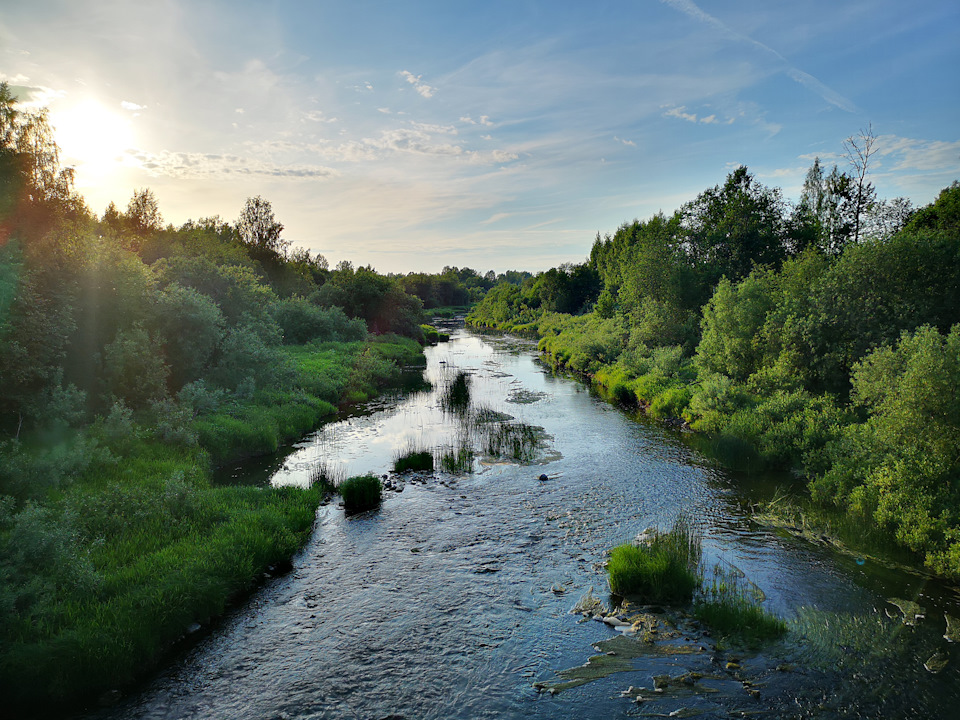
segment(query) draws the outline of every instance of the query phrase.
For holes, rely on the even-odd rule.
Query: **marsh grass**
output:
[[[756,648],[765,642],[781,638],[788,631],[786,622],[763,608],[761,604],[765,599],[762,590],[747,579],[736,567],[719,565],[714,568],[711,584],[702,586],[700,596],[694,601],[693,616],[707,625],[725,642]]]
[[[545,435],[543,428],[518,422],[500,422],[485,426],[481,439],[481,446],[486,453],[491,456],[511,459],[522,463],[534,460],[545,445]]]
[[[701,539],[688,518],[680,516],[668,533],[656,533],[646,542],[640,545],[626,544],[613,548],[607,568],[609,583],[612,591],[619,595],[648,602],[677,602],[690,600],[700,584],[699,566],[701,555]]]
[[[311,487],[317,486],[328,492],[334,491],[345,479],[344,471],[342,467],[329,464],[325,461],[321,460],[314,464],[309,473],[309,483]]]
[[[437,451],[436,458],[436,464],[445,472],[452,474],[457,474],[468,473],[473,469],[474,453],[473,449],[468,445],[461,444],[455,446],[442,448]]]
[[[433,471],[435,463],[434,453],[416,443],[411,443],[404,449],[395,453],[393,460],[393,471],[399,473],[410,471]]]
[[[379,478],[374,475],[354,476],[343,481],[338,488],[344,503],[345,512],[356,513],[376,508],[380,504],[382,497],[382,486]]]
[[[470,385],[470,377],[468,373],[461,370],[457,370],[443,380],[443,385],[440,395],[440,403],[442,410],[446,413],[454,415],[463,415],[468,412],[471,400]]]

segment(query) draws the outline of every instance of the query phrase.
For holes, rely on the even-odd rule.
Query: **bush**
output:
[[[348,513],[359,512],[375,508],[380,504],[382,496],[382,486],[379,478],[373,475],[351,477],[342,482],[338,488],[344,503],[344,508]]]

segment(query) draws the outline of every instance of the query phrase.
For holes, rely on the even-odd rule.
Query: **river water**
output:
[[[457,415],[443,409],[439,394],[456,371],[468,372],[471,403],[543,429],[545,445],[531,464],[477,455],[470,473],[399,477],[378,511],[347,517],[335,500],[319,509],[315,532],[286,575],[272,579],[164,669],[112,707],[82,717],[94,720],[129,718],[302,720],[326,718],[512,718],[729,717],[758,713],[766,717],[960,717],[960,652],[945,637],[945,615],[960,617],[958,598],[949,587],[870,557],[858,557],[755,525],[744,508],[790,482],[788,477],[738,478],[694,451],[680,432],[629,415],[596,397],[580,382],[555,375],[536,361],[534,346],[523,340],[483,337],[458,329],[450,342],[428,349],[425,375],[435,389],[386,398],[305,438],[286,456],[232,470],[237,482],[303,483],[317,461],[348,476],[368,472],[388,474],[395,456],[409,446],[433,448],[470,441]],[[764,607],[790,622],[787,638],[754,653],[715,643],[684,622],[673,644],[686,652],[640,652],[621,671],[555,694],[536,689],[535,683],[554,683],[560,671],[582,665],[619,632],[570,611],[589,592],[606,602],[609,594],[602,565],[607,550],[652,525],[666,529],[683,512],[703,534],[705,566],[718,564],[749,579],[765,595]],[[890,598],[918,602],[926,616],[907,626]],[[704,676],[695,686],[653,680],[693,671]]]

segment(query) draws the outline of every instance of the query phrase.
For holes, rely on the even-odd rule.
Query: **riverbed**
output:
[[[348,517],[335,499],[319,509],[315,532],[287,574],[272,579],[160,672],[109,708],[81,716],[88,719],[151,718],[161,719],[502,718],[734,717],[744,713],[775,717],[950,717],[960,705],[960,652],[945,636],[947,618],[960,616],[960,602],[953,588],[879,558],[848,553],[754,523],[748,508],[793,483],[786,474],[744,477],[726,471],[694,449],[683,433],[606,403],[577,380],[556,375],[537,361],[535,344],[514,338],[479,336],[459,328],[450,341],[428,349],[425,376],[433,388],[385,397],[319,430],[282,455],[228,469],[224,481],[303,485],[318,462],[344,477],[369,472],[386,477],[391,487],[378,510]],[[622,634],[608,625],[571,612],[587,594],[611,604],[603,566],[607,551],[649,527],[668,528],[680,513],[691,519],[703,536],[704,567],[720,566],[758,588],[764,607],[789,622],[787,638],[755,652],[725,644],[682,618],[671,642],[633,656],[614,673],[560,692],[547,692],[562,671],[582,665]],[[391,475],[393,460],[407,448],[452,448],[476,441],[459,415],[443,404],[441,394],[456,373],[467,373],[471,408],[482,408],[506,423],[537,427],[541,445],[524,463],[476,450],[468,472]],[[892,599],[915,604],[923,617],[907,617]],[[669,683],[692,672],[697,683]]]

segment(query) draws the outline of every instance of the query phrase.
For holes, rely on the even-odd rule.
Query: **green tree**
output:
[[[252,254],[257,260],[267,257],[284,255],[290,243],[282,238],[283,225],[276,220],[271,203],[259,196],[248,198],[236,223],[236,227],[242,242],[251,248]]]
[[[785,259],[787,251],[784,228],[784,204],[779,190],[768,188],[756,182],[745,166],[741,166],[729,175],[724,184],[705,191],[695,200],[684,205],[681,210],[684,237],[682,246],[692,266],[708,280],[711,286],[724,276],[736,280],[746,276],[755,264],[776,267]]]

